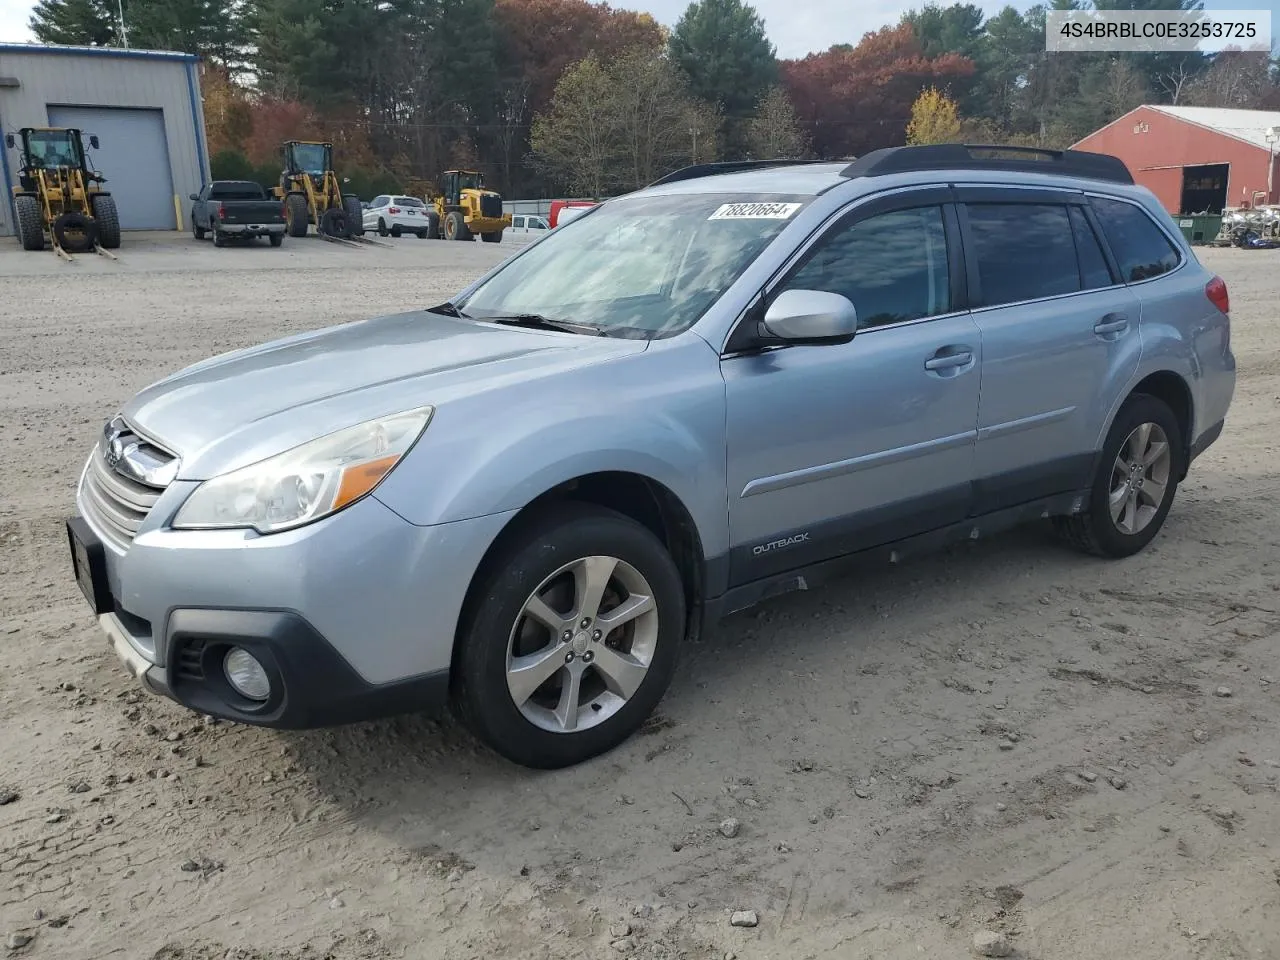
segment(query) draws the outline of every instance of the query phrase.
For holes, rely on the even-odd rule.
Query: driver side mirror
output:
[[[97,135],[91,135],[89,139],[91,148],[95,150],[99,149],[99,139]]]
[[[15,148],[16,144],[14,134],[10,133],[6,135],[5,140],[7,147],[11,149]]]
[[[769,306],[761,323],[762,331],[788,343],[799,345],[845,344],[854,338],[857,327],[857,314],[853,303],[843,295],[822,291],[801,289],[784,291]]]
[[[191,193],[188,198],[193,201],[199,201],[199,194],[195,193]]]

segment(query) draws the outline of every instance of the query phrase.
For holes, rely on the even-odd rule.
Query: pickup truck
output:
[[[208,234],[212,234],[215,247],[223,247],[230,238],[251,239],[266,235],[273,247],[279,247],[283,242],[287,227],[284,207],[281,201],[271,196],[257,182],[221,180],[209,183],[198,193],[192,194],[191,227],[194,238],[201,241]]]

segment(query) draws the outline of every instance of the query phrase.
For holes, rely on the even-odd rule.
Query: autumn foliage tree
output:
[[[911,118],[906,129],[907,143],[914,145],[955,142],[962,130],[957,103],[935,87],[931,86],[922,92],[913,104],[911,110]]]
[[[903,130],[911,117],[911,106],[922,88],[931,85],[965,84],[974,73],[974,62],[958,54],[946,53],[936,57],[926,57],[909,23],[867,34],[856,47],[838,47],[797,60],[782,61],[782,80],[818,155],[828,157],[856,156],[877,148],[902,143]]]

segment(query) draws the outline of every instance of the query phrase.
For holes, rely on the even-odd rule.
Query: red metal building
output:
[[[1115,155],[1125,162],[1137,182],[1152,190],[1170,214],[1219,213],[1223,207],[1257,203],[1275,203],[1280,190],[1280,175],[1274,171],[1280,149],[1280,112],[1153,105],[1141,105],[1072,146],[1079,149]]]

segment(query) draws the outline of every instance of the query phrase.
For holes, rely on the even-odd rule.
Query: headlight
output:
[[[251,528],[265,534],[294,528],[334,513],[372,492],[411,448],[429,423],[435,408],[429,406],[360,424],[313,440],[271,458],[202,483],[181,507],[171,526],[182,529]]]

